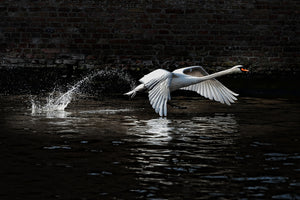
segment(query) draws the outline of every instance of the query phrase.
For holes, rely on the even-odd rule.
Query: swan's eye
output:
[[[247,72],[250,71],[244,68],[241,68],[241,71]]]

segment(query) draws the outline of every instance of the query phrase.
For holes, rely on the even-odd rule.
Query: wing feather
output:
[[[203,96],[204,90],[204,88],[202,87],[198,87],[197,92],[198,93]],[[195,91],[197,90],[193,90],[191,91]],[[196,87],[196,86],[197,85],[193,86]],[[200,90],[200,94],[199,92]],[[199,90],[199,88],[200,88],[200,89]]]
[[[205,84],[203,85],[204,89],[204,97],[208,98],[207,97],[207,85]]]
[[[234,96],[238,96],[238,94],[230,90],[217,80],[213,78],[213,79],[208,80],[192,85],[182,88],[180,89],[194,91],[203,96],[211,100],[214,100],[223,104],[225,103],[225,104],[229,105],[238,99]],[[208,73],[200,66],[191,66],[193,67],[189,67],[178,70],[178,72],[194,76],[196,76],[200,77],[208,75]]]
[[[211,100],[213,100],[212,88],[210,82],[208,82],[207,86],[208,84],[208,98]]]
[[[218,97],[217,101],[218,101],[223,104],[224,104],[225,101],[224,100],[223,93],[222,92],[218,92],[217,88],[216,90],[217,86],[216,82],[212,82],[214,91],[216,95],[217,93]]]
[[[146,75],[142,78],[141,77],[140,82],[144,84],[147,89],[149,90],[149,95],[148,95],[150,103],[155,111],[157,113],[161,116],[167,116],[167,101],[170,100],[170,92],[169,87],[173,76],[171,72],[162,69],[158,69]]]
[[[212,94],[213,92],[214,100],[215,100],[222,103],[221,99],[219,94],[216,90],[214,82],[211,82]]]
[[[221,86],[220,88],[219,86],[219,90],[223,97],[224,102],[228,105],[231,105],[229,99],[228,100],[228,95]]]

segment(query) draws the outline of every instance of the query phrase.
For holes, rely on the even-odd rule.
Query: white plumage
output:
[[[157,113],[161,116],[167,116],[167,102],[171,99],[170,92],[180,89],[194,91],[203,96],[212,100],[218,101],[218,102],[229,105],[238,99],[234,96],[239,96],[237,94],[227,88],[215,78],[224,75],[234,73],[247,72],[248,70],[244,69],[242,65],[238,65],[229,69],[215,73],[210,75],[200,66],[194,66],[178,69],[172,72],[162,69],[158,69],[146,75],[138,81],[142,83],[129,92],[124,94],[133,97],[135,96],[136,92],[146,90],[148,90],[149,95],[148,95],[150,103],[155,111]]]

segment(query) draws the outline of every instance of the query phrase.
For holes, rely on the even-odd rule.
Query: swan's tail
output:
[[[137,91],[133,90],[128,92],[123,94],[124,95],[131,96],[129,97],[134,98],[135,94],[136,96],[136,92]]]

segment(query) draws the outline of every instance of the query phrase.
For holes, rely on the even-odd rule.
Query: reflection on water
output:
[[[198,125],[199,126],[195,125],[202,131],[200,132],[229,132],[227,133],[236,132],[237,130],[237,123],[235,119],[234,114],[225,114],[219,113],[212,117],[208,116],[202,117],[195,117],[191,119],[195,121],[196,121]]]
[[[128,109],[99,109],[95,110],[91,110],[83,111],[79,112],[82,114],[116,114],[122,112],[129,112],[132,110]]]
[[[187,142],[193,142],[195,138],[200,136],[201,140],[209,139],[214,138],[219,136],[211,134],[213,135],[207,136],[202,134],[209,133],[219,133],[217,132],[233,133],[237,131],[237,123],[234,118],[233,114],[218,114],[214,116],[195,117],[190,120],[170,120],[166,118],[161,118],[146,120],[130,119],[135,125],[129,128],[129,134],[134,134],[139,138],[134,138],[135,141],[144,142],[151,144],[160,145],[166,144],[173,139],[180,136],[180,140]],[[128,118],[125,124],[129,122]]]
[[[33,112],[30,114],[34,117],[39,117],[37,116],[41,117],[45,116],[47,118],[65,118],[67,117],[72,113],[61,110],[57,110],[55,111],[51,111],[37,112]]]
[[[187,100],[189,108],[181,112],[170,108],[169,118],[158,118],[152,111],[152,107],[140,100],[136,100],[133,106],[130,101],[122,99],[98,101],[85,99],[73,104],[65,111],[33,113],[24,104],[21,97],[12,96],[0,99],[0,124],[1,128],[0,141],[0,158],[3,165],[0,165],[0,176],[5,184],[0,191],[0,199],[300,199],[300,183],[299,176],[300,168],[299,129],[300,105],[294,101],[248,98],[241,98],[238,104],[229,107],[204,101]]]
[[[217,182],[221,179],[227,179],[224,173],[232,173],[233,169],[218,168],[216,165],[228,162],[228,157],[235,155],[231,152],[226,152],[228,148],[232,148],[236,141],[238,129],[237,122],[233,114],[218,113],[212,116],[193,117],[192,119],[175,119],[171,120],[162,118],[146,120],[130,119],[135,122],[135,126],[129,127],[129,132],[133,137],[126,141],[136,144],[130,151],[132,158],[137,164],[129,168],[136,174],[141,185],[147,185],[150,187],[142,189],[138,187],[132,191],[138,193],[144,193],[146,197],[157,198],[161,188],[165,187],[170,188],[165,192],[177,191],[181,191],[180,196],[190,195],[194,196],[198,196],[196,193],[207,190],[202,188],[193,191],[193,187],[197,187],[205,182],[209,185],[213,182]],[[214,192],[218,192],[217,187]]]
[[[161,145],[165,144],[166,143],[172,139],[171,134],[171,132],[173,128],[169,125],[171,121],[165,118],[159,118],[157,119],[143,120],[139,121],[135,118],[134,121],[135,125],[129,128],[128,131],[129,134],[135,134],[136,137],[139,137],[133,139],[139,142],[146,142],[150,144]],[[128,121],[125,122],[128,123]]]

